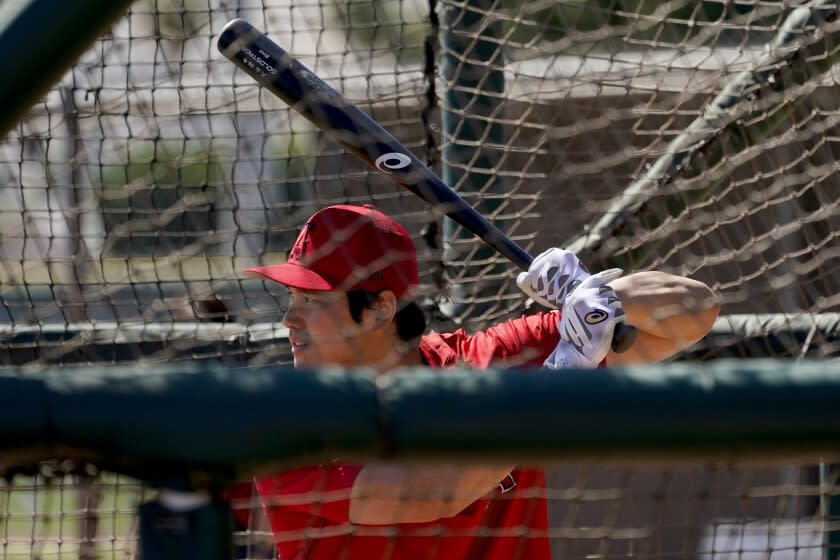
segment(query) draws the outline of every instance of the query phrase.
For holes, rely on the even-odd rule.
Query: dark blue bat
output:
[[[485,218],[448,186],[399,141],[368,115],[348,100],[247,21],[236,19],[224,26],[218,40],[218,48],[225,57],[355,155],[408,190],[435,207],[497,251],[523,270],[527,270],[533,259],[529,254]],[[635,328],[627,326],[615,332],[612,346],[615,351],[624,351],[632,345],[636,334]]]

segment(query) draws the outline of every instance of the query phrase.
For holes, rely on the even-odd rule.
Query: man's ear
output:
[[[377,326],[388,324],[392,321],[398,310],[398,301],[394,293],[389,290],[384,290],[378,294],[378,298],[375,304],[374,312]]]

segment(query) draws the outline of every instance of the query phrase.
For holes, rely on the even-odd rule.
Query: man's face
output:
[[[290,304],[283,318],[283,323],[288,329],[295,367],[315,368],[325,366],[358,366],[363,352],[359,338],[363,331],[350,315],[347,292],[339,291],[326,292],[301,290],[296,288],[289,288]]]

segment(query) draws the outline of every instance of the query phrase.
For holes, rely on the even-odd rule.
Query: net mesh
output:
[[[51,461],[42,464],[36,473],[20,474],[4,481],[0,487],[0,521],[2,528],[2,557],[7,558],[138,558],[137,533],[137,504],[155,495],[137,481],[121,475],[100,472],[91,467],[71,475],[65,473],[67,464]]]
[[[513,267],[384,177],[372,171],[220,57],[214,45],[217,32],[234,16],[248,19],[381,123],[532,254],[581,239],[598,221],[611,216],[627,187],[639,181],[741,72],[772,67],[749,105],[733,111],[735,131],[717,135],[717,147],[632,198],[635,203],[605,249],[587,248],[592,267],[619,261],[628,271],[656,269],[697,278],[715,289],[732,324],[750,323],[705,342],[690,358],[711,359],[722,355],[827,358],[837,354],[838,261],[837,114],[834,17],[809,19],[803,34],[814,41],[792,58],[762,59],[782,26],[802,2],[709,2],[622,0],[539,2],[326,2],[288,1],[140,0],[101,38],[0,143],[0,364],[135,363],[212,359],[241,363],[290,363],[281,317],[288,304],[284,289],[242,278],[247,266],[283,262],[307,215],[328,204],[371,202],[404,225],[419,246],[421,297],[438,329],[459,325],[480,329],[525,311]],[[815,459],[790,466],[701,464],[672,469],[631,469],[586,465],[549,471],[549,532],[555,557],[734,558],[819,558],[830,519],[819,501],[838,492],[835,478],[819,481]],[[1,490],[4,557],[123,557],[137,555],[135,506],[153,491],[117,474],[57,475],[48,463],[43,474],[11,476]],[[233,505],[250,513],[235,535],[239,557],[268,558],[275,553],[258,496]],[[827,59],[827,71],[811,67]]]

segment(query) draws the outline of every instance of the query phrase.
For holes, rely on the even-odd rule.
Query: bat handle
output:
[[[617,353],[623,353],[630,349],[637,339],[638,333],[638,329],[634,326],[627,323],[618,323],[615,327],[611,344],[611,349]],[[518,266],[523,270],[527,271],[531,264],[533,259],[529,254],[516,245],[511,251],[512,255],[506,255]]]
[[[615,328],[611,345],[612,350],[617,353],[623,353],[630,349],[635,342],[638,334],[638,329],[634,326],[627,323],[618,323]]]

